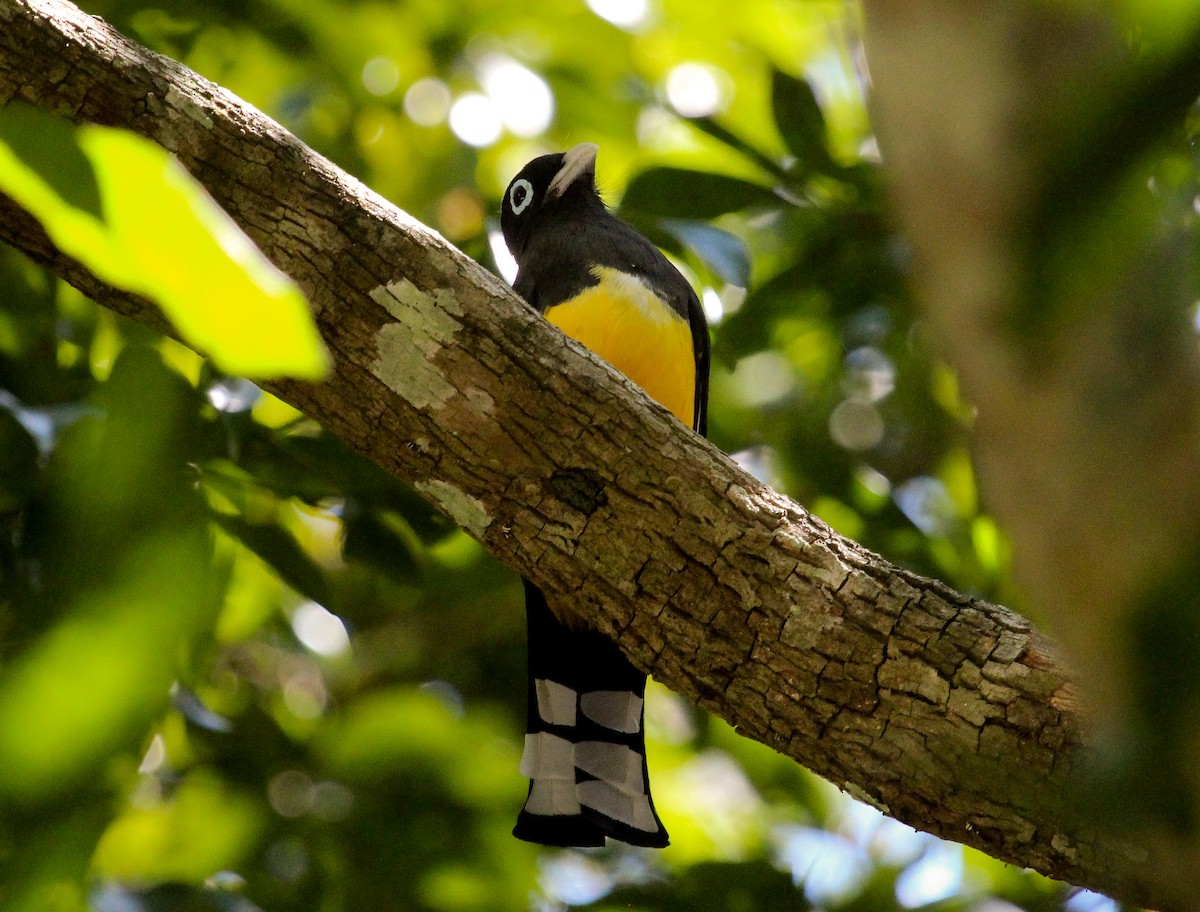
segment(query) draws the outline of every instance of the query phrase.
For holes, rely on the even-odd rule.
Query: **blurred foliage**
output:
[[[16,910],[394,910],[823,908],[833,910],[976,909],[1000,899],[1027,910],[1106,908],[1107,903],[919,834],[872,811],[658,687],[646,709],[656,801],[674,839],[669,850],[542,851],[509,835],[526,786],[517,773],[525,699],[520,582],[415,495],[284,404],[177,345],[102,310],[6,249],[0,258],[0,792],[0,906]],[[1014,604],[1005,540],[979,504],[966,447],[972,412],[932,350],[908,294],[909,247],[889,224],[864,102],[856,12],[839,3],[589,0],[589,4],[417,0],[404,4],[318,0],[232,2],[92,0],[85,8],[233,91],[495,269],[497,196],[529,157],[587,139],[601,144],[600,182],[621,212],[667,250],[702,290],[715,338],[710,433],[718,445],[846,534],[900,562],[981,596]],[[66,199],[88,199],[79,168],[55,177]],[[1174,186],[1196,181],[1189,137],[1186,174]]]
[[[314,380],[325,375],[327,357],[299,288],[267,260],[189,174],[164,149],[132,133],[90,124],[76,127],[23,104],[0,110],[0,189],[38,219],[55,245],[108,283],[154,299],[191,346],[209,356],[225,370],[260,378],[283,375]]]

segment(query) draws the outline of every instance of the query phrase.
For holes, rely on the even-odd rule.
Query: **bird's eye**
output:
[[[519,215],[526,209],[533,199],[533,192],[531,184],[526,179],[519,179],[511,186],[509,203],[511,211],[515,215]]]

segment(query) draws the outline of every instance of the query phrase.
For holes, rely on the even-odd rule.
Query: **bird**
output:
[[[513,289],[552,324],[616,368],[697,433],[706,435],[710,342],[704,313],[693,287],[653,243],[609,211],[597,188],[595,168],[598,146],[584,142],[562,152],[535,157],[510,181],[501,204],[501,231],[518,268]],[[519,839],[551,846],[599,847],[609,837],[636,846],[663,848],[670,840],[651,797],[644,743],[644,701],[647,676],[636,668],[611,639],[556,609],[537,586],[524,579],[528,644],[527,728],[520,770],[530,780],[528,795],[513,832]]]

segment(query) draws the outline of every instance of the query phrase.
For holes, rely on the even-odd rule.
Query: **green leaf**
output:
[[[414,578],[417,565],[414,555],[414,548],[420,546],[414,533],[409,539],[388,525],[382,517],[373,512],[356,509],[348,512],[345,521],[345,538],[343,552],[346,559],[360,561],[367,564],[397,581],[411,582]]]
[[[215,606],[210,578],[211,545],[206,527],[197,524],[172,530],[163,529],[126,554],[111,570],[106,585],[91,587],[72,602],[65,617],[0,674],[0,799],[12,799],[22,803],[46,798],[92,778],[115,750],[134,748],[151,720],[165,708],[181,649],[208,620]]]
[[[82,885],[88,874],[91,856],[108,820],[110,813],[105,801],[83,800],[51,808],[43,807],[34,815],[5,814],[7,826],[0,833],[10,847],[0,862],[0,880],[4,885],[4,912],[94,912],[96,907],[87,902],[86,893]]]
[[[731,176],[671,167],[654,167],[639,173],[629,184],[622,202],[622,209],[662,218],[707,219],[753,207],[780,206],[780,200],[770,188]]]
[[[662,227],[690,249],[715,273],[725,281],[742,288],[749,287],[751,263],[749,252],[744,241],[732,233],[700,221],[681,219],[663,219]]]
[[[146,807],[130,807],[118,818],[99,842],[93,862],[95,872],[105,877],[132,883],[178,882],[201,883],[215,871],[237,867],[245,863],[265,822],[263,808],[248,795],[209,775],[193,774],[184,779],[168,798]]]
[[[776,70],[772,79],[772,104],[776,127],[786,146],[798,161],[801,171],[826,170],[832,163],[828,149],[825,119],[815,95],[809,83]]]
[[[779,320],[802,311],[812,298],[812,273],[807,264],[801,263],[785,270],[767,281],[751,292],[739,310],[725,319],[717,336],[715,355],[730,366],[743,357],[770,347],[774,326]]]
[[[331,591],[324,573],[287,531],[276,525],[251,523],[241,518],[217,514],[213,518],[218,524],[271,566],[285,582],[302,595],[322,605],[330,605]]]
[[[23,505],[36,486],[39,474],[37,445],[29,433],[14,414],[6,408],[0,408],[0,514],[17,510]]]
[[[778,178],[787,178],[787,173],[778,162],[746,140],[709,116],[689,119],[688,123],[699,130],[737,152],[766,173]]]
[[[346,444],[331,434],[324,433],[313,436],[299,434],[280,436],[277,446],[285,457],[296,460],[297,472],[304,472],[315,483],[325,482],[332,486],[329,496],[343,496],[369,504],[373,510],[389,510],[402,516],[421,541],[427,544],[439,541],[457,532],[458,528],[412,489],[349,448]],[[256,473],[262,470],[255,462]]]
[[[55,244],[107,282],[154,299],[190,346],[208,355],[226,372],[244,376],[316,379],[324,375],[329,361],[299,287],[269,262],[237,226],[169,154],[155,144],[127,132],[89,125],[76,130],[76,141],[45,153],[43,171],[71,167],[72,149],[81,150],[91,162],[105,218],[78,207],[56,190],[61,182],[49,183],[8,142],[0,142],[0,188],[40,221]]]
[[[91,162],[78,143],[78,130],[73,124],[26,105],[18,104],[0,110],[0,143],[6,144],[19,161],[32,171],[68,204],[100,218],[102,214],[100,193]]]

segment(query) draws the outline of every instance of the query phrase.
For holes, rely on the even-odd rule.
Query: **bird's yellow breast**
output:
[[[616,368],[690,427],[694,419],[696,369],[691,331],[688,322],[655,293],[651,287],[635,276],[608,267],[596,267],[591,271],[601,281],[575,297],[548,309],[545,314],[548,320]]]

